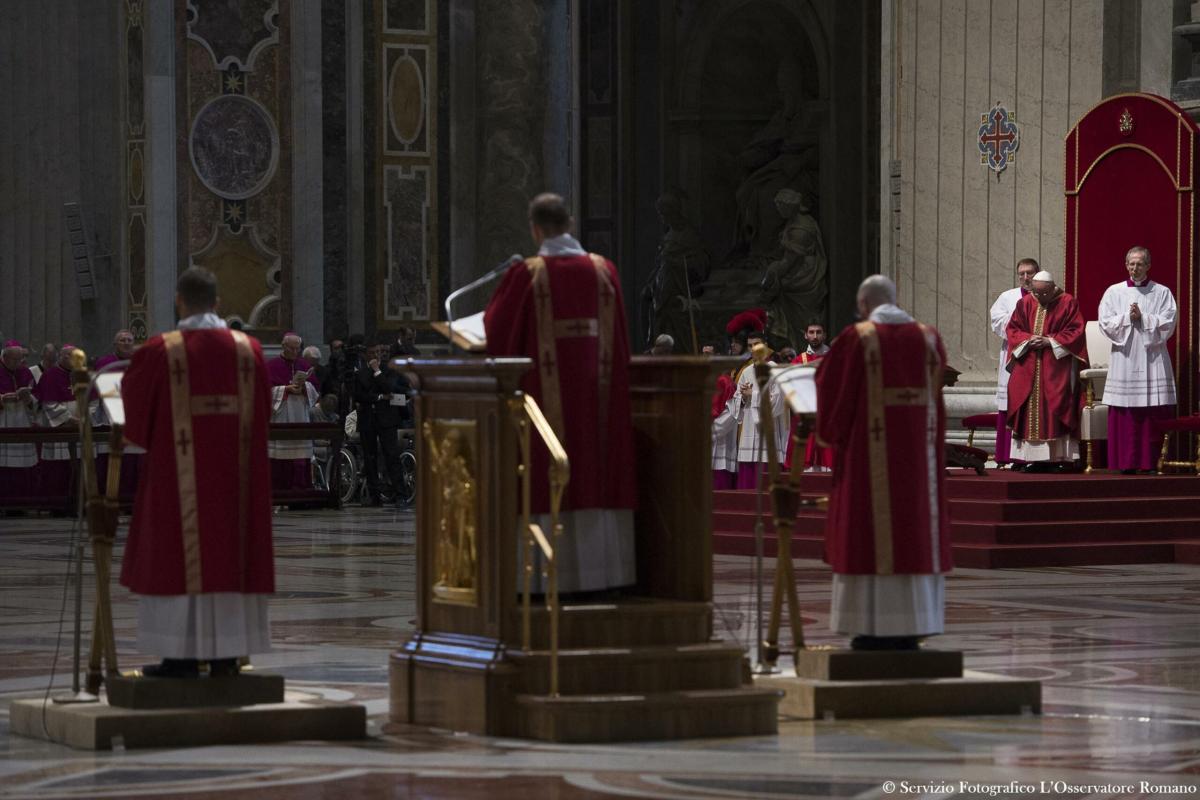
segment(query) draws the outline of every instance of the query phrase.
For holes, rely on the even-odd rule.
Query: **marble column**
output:
[[[291,6],[292,18],[291,74],[292,80],[292,234],[293,238],[292,305],[292,327],[308,342],[322,341],[324,337],[324,296],[323,199],[321,45],[321,0],[294,0]]]
[[[177,219],[175,83],[176,45],[176,23],[173,3],[155,2],[144,5],[144,21],[146,148],[147,152],[145,174],[148,216],[146,246],[148,333],[153,334],[173,327],[175,319],[174,292],[177,273]]]
[[[478,154],[476,248],[473,270],[477,275],[515,251],[529,249],[527,205],[530,198],[545,188],[543,141],[546,106],[546,57],[545,4],[539,0],[478,0],[476,7],[477,140],[481,149]]]

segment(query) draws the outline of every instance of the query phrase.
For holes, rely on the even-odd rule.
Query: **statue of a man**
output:
[[[767,334],[795,344],[803,340],[804,331],[809,320],[823,317],[827,291],[827,261],[819,226],[804,195],[786,187],[775,195],[775,205],[785,224],[779,236],[779,247],[773,259],[767,264],[761,283],[763,304],[768,308],[771,324]]]
[[[647,314],[646,337],[650,347],[661,334],[670,334],[678,348],[686,352],[694,352],[693,317],[696,312],[695,300],[699,297],[701,283],[707,276],[709,268],[709,257],[698,234],[683,214],[682,203],[676,192],[667,191],[656,200],[656,209],[662,222],[667,229],[659,243],[655,270],[643,293],[643,303]]]
[[[748,268],[756,268],[775,250],[782,224],[775,212],[775,198],[781,189],[788,188],[808,193],[817,191],[815,172],[818,167],[815,139],[815,123],[804,103],[805,92],[802,67],[794,58],[786,58],[778,65],[777,82],[783,105],[743,150],[738,158],[747,173],[735,193],[738,215],[733,254]]]

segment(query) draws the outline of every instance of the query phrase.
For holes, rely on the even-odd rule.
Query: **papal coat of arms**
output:
[[[980,153],[980,163],[987,166],[998,174],[1015,161],[1015,155],[1019,145],[1020,138],[1016,115],[998,102],[989,112],[981,115],[981,124],[978,131],[978,145]]]

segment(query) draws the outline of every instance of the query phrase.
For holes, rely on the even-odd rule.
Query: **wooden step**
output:
[[[712,605],[705,602],[692,602],[633,597],[598,603],[564,603],[559,618],[559,646],[561,650],[584,648],[612,648],[665,645],[706,644],[710,641],[712,629]],[[544,606],[535,602],[531,610],[531,646],[535,651],[549,648],[549,613]],[[521,613],[519,606],[513,617],[514,630],[521,631]]]
[[[720,642],[701,644],[652,646],[648,647],[579,649],[559,651],[559,691],[564,694],[640,693],[688,690],[737,688],[743,683],[745,651],[739,646]],[[507,656],[520,670],[517,693],[547,694],[550,687],[550,656],[548,651],[523,652],[509,650]]]
[[[706,737],[773,735],[778,732],[778,705],[783,693],[774,689],[744,687],[735,689],[669,692],[638,694],[561,695],[557,697],[542,695],[517,695],[515,707],[513,735],[546,741],[569,743],[682,739]]]

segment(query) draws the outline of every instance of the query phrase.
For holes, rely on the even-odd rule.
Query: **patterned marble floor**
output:
[[[373,737],[359,744],[296,744],[89,753],[8,734],[8,702],[70,687],[70,604],[63,593],[73,523],[46,518],[0,518],[0,798],[96,798],[101,797],[420,798],[715,798],[1023,796],[1143,796],[1200,791],[1200,568],[1174,565],[995,571],[959,570],[948,580],[947,633],[937,645],[966,651],[968,669],[1042,679],[1045,686],[1043,715],[879,721],[781,721],[779,736],[602,746],[559,746],[413,729],[381,734],[387,710],[386,655],[405,635],[415,611],[413,519],[409,513],[353,508],[342,512],[284,512],[275,517],[279,594],[272,602],[274,653],[255,658],[256,665],[283,673],[292,688],[367,706]],[[743,557],[719,557],[716,566],[719,635],[746,644],[753,640],[753,563]],[[832,642],[827,625],[829,572],[817,562],[800,562],[799,589],[811,643]],[[135,651],[136,600],[117,587],[114,614],[122,666],[149,661]]]

